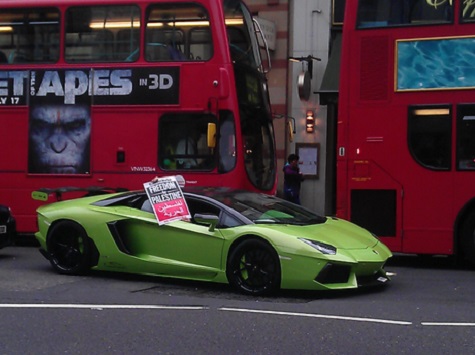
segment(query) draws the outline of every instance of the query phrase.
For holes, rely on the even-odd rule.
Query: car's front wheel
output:
[[[247,239],[239,244],[237,247],[232,250],[228,258],[227,269],[226,271],[228,280],[231,285],[243,293],[255,295],[262,295],[271,293],[280,287],[281,271],[279,258],[276,252],[267,242],[257,239]]]
[[[54,269],[60,273],[65,274],[82,274],[90,268],[91,250],[90,242],[84,229],[77,223],[70,221],[63,221],[53,225],[48,237],[47,246],[50,261]]]

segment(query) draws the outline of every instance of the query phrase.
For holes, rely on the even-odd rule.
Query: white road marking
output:
[[[459,323],[453,322],[455,323],[445,322],[422,322],[420,323],[424,326],[457,326],[470,327],[474,327],[475,325],[475,323]]]
[[[88,309],[93,310],[116,309],[130,309],[167,310],[209,310],[209,307],[203,306],[178,306],[156,305],[126,305],[82,304],[0,304],[0,308],[25,308],[48,309],[56,308],[69,309]],[[221,307],[218,311],[265,314],[301,317],[317,318],[352,321],[398,325],[413,325],[413,322],[372,318],[355,317],[306,313],[275,311]],[[421,322],[420,324],[424,326],[443,326],[466,327],[475,327],[475,323],[465,322]]]
[[[78,309],[93,309],[98,310],[105,309],[150,309],[173,310],[203,310],[209,307],[197,306],[174,306],[152,305],[109,305],[77,304],[0,304],[0,308],[55,308]]]
[[[401,325],[412,325],[412,322],[402,321],[387,320],[383,319],[369,318],[351,317],[343,316],[325,315],[308,313],[300,313],[288,312],[274,311],[256,310],[248,309],[226,308],[219,308],[219,310],[226,311],[240,312],[249,313],[256,313],[267,314],[280,315],[293,316],[306,317],[321,318],[330,319],[347,320],[363,322],[369,322],[390,324]]]

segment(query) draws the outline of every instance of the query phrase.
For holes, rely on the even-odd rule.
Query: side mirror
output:
[[[192,217],[196,223],[201,224],[209,225],[209,231],[212,232],[216,229],[215,228],[219,221],[219,217],[215,215],[205,214],[196,214]]]

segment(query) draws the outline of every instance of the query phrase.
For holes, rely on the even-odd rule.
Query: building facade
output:
[[[302,184],[301,193],[302,205],[321,214],[333,214],[335,210],[336,135],[339,61],[339,52],[341,44],[341,28],[344,4],[344,0],[248,0],[248,4],[255,17],[272,23],[274,28],[268,36],[272,36],[274,40],[270,53],[272,68],[269,74],[269,87],[274,116],[279,175],[278,190],[282,194],[283,178],[282,169],[289,153],[297,153],[300,157],[302,171],[305,175],[305,180]]]

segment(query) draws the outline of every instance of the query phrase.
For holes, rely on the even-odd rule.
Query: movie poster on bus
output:
[[[157,178],[150,182],[144,183],[144,187],[153,209],[155,215],[159,225],[161,225],[178,220],[191,218],[186,202],[179,184],[177,180],[174,176],[169,177]]]
[[[172,105],[180,103],[179,87],[180,81],[180,68],[176,66],[157,66],[153,67],[87,69],[81,68],[59,69],[17,70],[0,70],[0,106],[27,106],[38,101],[68,105],[74,105],[81,102],[88,102],[93,105]]]
[[[28,162],[28,172],[34,174],[90,174],[91,102],[91,98],[85,93],[80,80],[72,83],[67,71],[49,70],[30,71],[29,105]]]

